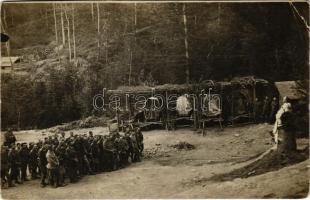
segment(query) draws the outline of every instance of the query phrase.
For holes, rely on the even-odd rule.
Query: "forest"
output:
[[[288,80],[302,80],[309,79],[309,33],[309,7],[307,3],[170,3],[24,3],[6,3],[1,6],[1,30],[10,36],[10,42],[6,46],[11,56],[22,56],[29,69],[27,75],[9,74],[1,74],[1,128],[15,127],[20,129],[35,128],[43,128],[93,115],[92,99],[94,95],[101,93],[103,88],[114,89],[120,86],[171,84],[198,83],[208,80],[229,81],[234,77],[252,75],[272,82]],[[2,56],[7,56],[7,51],[1,51]],[[106,113],[95,113],[101,115]]]

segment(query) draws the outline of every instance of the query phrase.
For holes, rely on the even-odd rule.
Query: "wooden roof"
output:
[[[269,82],[263,79],[254,79],[256,78],[249,79],[249,77],[241,77],[237,79],[234,79],[230,82],[218,82],[210,80],[204,81],[202,83],[198,84],[170,84],[158,85],[153,87],[147,86],[121,86],[119,87],[115,90],[109,90],[106,92],[114,94],[129,93],[151,93],[153,89],[157,92],[172,91],[188,91],[199,90],[207,88],[211,88],[211,87],[216,89],[219,88],[219,89],[228,88],[235,86],[242,85],[253,86],[253,83],[267,83]],[[250,81],[248,80],[252,80],[252,82]]]
[[[286,96],[290,99],[298,99],[305,98],[306,96],[307,91],[303,91],[303,89],[299,87],[298,81],[284,81],[280,82],[275,82],[275,85],[278,90],[279,93],[282,98]]]

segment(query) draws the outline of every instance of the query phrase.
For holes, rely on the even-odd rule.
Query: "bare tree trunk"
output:
[[[132,67],[132,52],[130,49],[130,57],[129,70],[129,87],[131,85],[131,81]]]
[[[137,23],[137,5],[138,4],[134,3],[134,38],[136,43],[136,37]]]
[[[70,63],[72,61],[71,52],[71,41],[70,37],[71,39],[70,30],[70,21],[67,14],[67,5],[65,5],[65,10],[64,8],[65,13],[65,17],[67,21],[67,32],[68,36],[66,37],[68,37],[68,41],[69,55],[69,59]]]
[[[184,30],[184,39],[185,49],[186,65],[186,72],[185,70],[186,77],[186,82],[188,85],[189,81],[189,75],[190,77],[189,70],[189,61],[188,44],[188,38],[187,21],[186,10],[186,6],[183,2],[183,14]]]
[[[21,117],[21,113],[19,109],[18,114],[18,123],[17,127],[18,125],[18,130],[20,130],[20,123],[21,119],[20,121]]]
[[[75,30],[75,10],[73,4],[72,5],[72,25],[73,39],[73,49],[74,59],[76,59],[76,45]]]
[[[54,17],[55,27],[55,31],[56,43],[58,46],[58,38],[57,23],[56,12],[56,8],[55,4],[53,4],[53,9]]]
[[[46,24],[47,30],[49,28],[48,15],[48,9],[45,9],[45,14]]]
[[[108,45],[108,38],[109,40],[108,31],[108,19],[107,17],[104,24],[105,40],[105,55],[106,65],[108,65],[108,50],[109,52]],[[105,13],[106,12],[107,14],[107,11],[104,10],[103,12]]]
[[[137,25],[137,5],[138,4],[134,3],[134,15],[135,13],[134,18],[134,24],[136,28]]]
[[[108,40],[107,27],[106,28],[105,32],[106,36],[106,45],[105,49],[106,47],[105,56],[106,60],[106,64],[108,64]]]
[[[0,18],[1,32],[6,33],[6,31],[4,30],[6,30],[4,26],[4,22],[3,24],[2,20],[3,22],[2,17],[0,17]],[[2,5],[3,5],[3,4],[2,3]],[[3,9],[3,8],[2,7],[2,9]]]
[[[138,4],[134,3],[134,40],[135,42],[133,46],[131,40],[130,43],[130,53],[129,70],[129,74],[128,83],[130,87],[131,84],[131,77],[132,73],[133,57],[133,52],[135,49],[136,38],[137,24],[137,5]]]
[[[97,60],[99,60],[100,54],[100,12],[99,3],[97,3],[97,27],[98,41],[98,55]]]
[[[61,9],[61,20],[62,34],[62,43],[64,46],[66,41],[65,36],[64,24],[63,15],[63,11],[62,4],[60,4],[61,8],[60,11]]]
[[[218,4],[218,25],[220,25],[221,15],[221,6],[219,2]]]
[[[5,29],[9,28],[7,26],[6,14],[6,11],[2,6],[3,14],[3,21]]]
[[[92,2],[91,4],[91,9],[92,21],[94,21],[94,6]]]

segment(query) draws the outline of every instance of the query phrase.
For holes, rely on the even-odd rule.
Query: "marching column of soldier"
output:
[[[86,175],[93,175],[97,173],[116,170],[124,167],[133,162],[140,162],[144,147],[143,140],[143,135],[140,128],[132,128],[128,127],[123,135],[117,132],[111,132],[107,135],[94,135],[91,131],[87,134],[81,135],[75,135],[71,131],[69,137],[65,138],[65,132],[53,136],[49,136],[35,143],[16,143],[16,139],[11,129],[5,133],[5,141],[1,149],[1,186],[6,188],[15,186],[29,180],[28,175],[33,179],[41,179],[40,183],[42,188],[48,185],[55,187],[65,186],[66,179],[69,179],[70,183],[75,183],[82,177]]]

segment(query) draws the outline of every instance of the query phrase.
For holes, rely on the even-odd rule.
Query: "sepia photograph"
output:
[[[130,1],[4,1],[0,3],[1,23],[1,102],[1,199],[225,199],[252,198],[261,199],[299,199],[308,197],[309,189],[309,35],[309,1],[304,0],[292,1]]]

